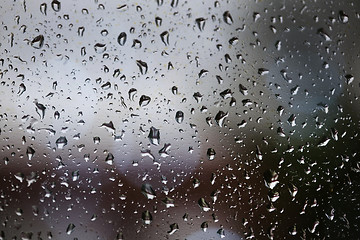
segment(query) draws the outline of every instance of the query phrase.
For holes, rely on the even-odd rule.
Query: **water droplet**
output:
[[[198,104],[199,103],[203,100],[202,99],[203,95],[201,93],[197,92],[196,91],[193,95],[193,96]]]
[[[173,86],[172,89],[171,89],[173,94],[176,95],[178,94],[178,88],[175,86]]]
[[[73,171],[72,174],[72,179],[73,181],[77,181],[79,178],[80,177],[79,170],[75,170],[77,171]]]
[[[175,232],[179,230],[179,227],[177,223],[174,223],[170,225],[170,229],[167,233],[170,235],[174,234]]]
[[[153,218],[152,219],[152,214],[147,210],[142,213],[142,218],[145,224],[147,224],[147,225],[151,223]]]
[[[59,12],[61,9],[61,3],[57,0],[53,0],[51,3],[51,5],[52,9],[56,12]]]
[[[155,145],[159,145],[160,141],[160,130],[155,128],[156,127],[151,127],[150,130],[148,137],[151,143]]]
[[[180,124],[183,122],[184,118],[184,113],[181,111],[177,111],[175,117],[176,122]]]
[[[137,65],[139,68],[141,74],[146,74],[148,70],[148,66],[146,62],[140,60],[136,60]]]
[[[84,33],[85,29],[85,27],[79,27],[78,30],[78,36],[82,37]]]
[[[70,223],[67,228],[66,231],[66,232],[68,235],[72,234],[75,228],[75,225],[71,223]]]
[[[202,230],[205,232],[207,231],[208,227],[208,222],[203,222],[201,225]]]
[[[124,11],[128,9],[128,5],[126,4],[124,4],[117,7],[117,9],[121,11]]]
[[[165,204],[166,208],[175,207],[174,201],[175,203],[174,199],[172,199],[168,197],[167,197],[163,200],[161,201]]]
[[[166,46],[170,45],[169,44],[169,32],[167,31],[165,31],[161,33],[160,36],[160,37],[162,41],[165,45]]]
[[[266,187],[271,188],[269,189],[273,189],[279,182],[278,179],[278,175],[275,171],[271,170],[269,170],[264,173],[264,178]]]
[[[329,35],[327,34],[323,28],[319,28],[321,29],[318,29],[317,34],[318,34],[326,41],[331,41],[331,39]]]
[[[259,68],[258,70],[258,74],[263,75],[265,75],[269,73],[269,70],[265,68]]]
[[[19,89],[17,94],[20,96],[26,91],[26,87],[22,82],[19,86]]]
[[[338,132],[335,128],[331,128],[331,134],[332,138],[336,141],[338,140]]]
[[[43,119],[44,119],[46,107],[42,104],[37,102],[38,101],[35,101],[36,111],[42,120]]]
[[[108,153],[108,154],[105,159],[105,162],[110,165],[113,165],[114,161],[114,157],[112,153]]]
[[[126,42],[127,38],[127,34],[125,32],[121,32],[118,37],[117,40],[118,44],[122,46],[124,46]]]
[[[43,47],[44,41],[44,37],[43,35],[39,35],[35,37],[31,42],[31,46],[37,49],[39,49]]]
[[[40,3],[40,12],[45,15],[47,15],[47,4],[46,3],[42,3],[41,5]]]
[[[210,160],[214,160],[215,158],[216,153],[214,149],[212,148],[208,148],[207,153],[208,159]]]
[[[134,98],[137,93],[137,89],[133,88],[131,88],[128,93],[129,99],[132,101],[134,101]]]
[[[346,15],[343,11],[339,11],[339,18],[340,22],[346,24],[344,23],[348,23],[349,19],[348,15]]]
[[[170,6],[174,8],[178,6],[179,0],[172,0],[170,5],[172,5]]]
[[[209,205],[205,200],[204,198],[200,198],[198,201],[198,204],[201,209],[206,212],[211,210],[210,206]]]
[[[149,96],[143,95],[140,97],[139,104],[140,107],[144,107],[146,106],[150,103],[151,99]]]
[[[220,236],[220,238],[225,238],[225,232],[223,228],[220,228],[217,232]]]
[[[55,111],[54,115],[54,119],[58,120],[60,117],[60,113],[57,111]]]
[[[67,137],[62,136],[60,137],[56,140],[56,144],[57,148],[62,149],[66,146],[68,142],[66,138]]]
[[[200,181],[196,178],[194,178],[193,181],[193,187],[196,188],[200,186]]]
[[[239,42],[239,38],[235,37],[231,37],[233,38],[229,39],[229,44],[233,46],[234,46]]]
[[[135,40],[134,38],[133,43],[131,47],[136,49],[140,49],[142,46],[142,44],[140,40],[136,39]]]
[[[147,184],[143,184],[141,188],[142,195],[143,193],[147,199],[154,199],[156,196],[155,192],[150,184],[146,183]]]
[[[233,19],[229,11],[225,11],[223,14],[223,18],[225,22],[226,23],[230,25],[233,23]]]
[[[352,83],[354,80],[355,79],[353,75],[349,74],[348,74],[346,75],[345,76],[346,82],[348,85]]]
[[[232,94],[231,89],[227,89],[223,91],[220,93],[220,95],[223,99],[227,99],[232,97]]]
[[[239,85],[239,89],[241,93],[245,96],[248,95],[248,90],[244,85],[240,84]]]
[[[228,113],[226,113],[220,110],[215,117],[215,120],[219,127],[223,127],[223,123],[224,123],[226,117],[228,117]]]
[[[202,18],[197,18],[195,21],[200,31],[203,31],[205,26],[206,21],[205,19],[201,17]]]
[[[98,43],[97,42],[94,46],[94,48],[95,52],[101,54],[99,53],[104,53],[106,50],[106,44]]]

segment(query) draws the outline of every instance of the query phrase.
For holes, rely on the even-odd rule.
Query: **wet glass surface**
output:
[[[359,146],[359,87],[360,4],[356,1],[197,1],[171,0],[126,1],[94,0],[74,1],[56,0],[48,1],[4,0],[0,5],[0,133],[1,141],[0,164],[0,239],[329,239],[355,239],[359,237],[360,207],[359,195],[360,163],[357,153]]]

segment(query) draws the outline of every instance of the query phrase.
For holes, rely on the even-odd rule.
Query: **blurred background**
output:
[[[294,239],[359,239],[359,180],[360,164],[357,154],[359,143],[359,71],[360,3],[353,1],[188,1],[181,0],[115,1],[88,0],[17,1],[5,0],[0,5],[0,135],[1,139],[0,170],[1,181],[0,190],[0,239]]]

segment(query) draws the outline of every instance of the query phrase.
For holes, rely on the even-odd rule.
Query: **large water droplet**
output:
[[[57,0],[53,0],[51,3],[51,5],[52,9],[56,12],[59,12],[61,9],[61,3]]]
[[[226,23],[230,25],[233,23],[233,19],[229,11],[225,11],[223,15],[223,18],[225,22]]]
[[[146,74],[148,70],[148,66],[146,62],[140,60],[136,60],[137,65],[139,68],[141,74]]]
[[[31,160],[35,153],[35,151],[32,147],[28,146],[30,147],[27,147],[26,153],[28,157],[28,160]]]
[[[162,41],[165,45],[165,46],[169,45],[169,32],[167,31],[165,31],[161,33],[160,36],[160,37]]]
[[[127,38],[127,34],[125,32],[121,32],[118,37],[117,40],[118,44],[122,46],[124,46],[126,42]]]
[[[205,26],[206,20],[203,18],[197,18],[195,21],[200,31],[203,31]]]
[[[41,5],[40,3],[40,12],[45,15],[47,14],[47,4],[46,3],[42,3]]]
[[[142,218],[145,224],[149,224],[151,223],[153,218],[152,217],[151,213],[147,210],[142,213]]]
[[[68,235],[72,234],[75,228],[75,225],[71,223],[70,223],[67,228],[66,231],[66,232]]]
[[[56,144],[57,148],[62,149],[66,146],[68,142],[66,138],[67,137],[62,136],[60,137],[56,140]]]
[[[159,145],[160,141],[160,130],[155,128],[156,127],[151,127],[150,130],[148,137],[151,143],[155,145]]]
[[[143,193],[147,199],[154,199],[156,196],[155,192],[152,187],[151,185],[146,183],[147,184],[143,184],[141,188],[142,195]]]
[[[215,158],[216,153],[214,149],[212,148],[208,148],[207,153],[208,159],[210,160],[214,160]]]
[[[143,95],[140,97],[139,103],[140,107],[144,107],[148,105],[150,103],[151,99],[149,96]]]
[[[198,204],[201,209],[206,212],[211,210],[210,206],[209,205],[205,200],[204,198],[200,198],[198,201]]]
[[[106,50],[106,44],[98,43],[97,42],[94,46],[94,48],[95,52],[101,54],[99,53],[104,53]]]
[[[43,35],[39,35],[35,37],[31,42],[31,46],[37,49],[39,49],[43,47],[44,41],[44,37]]]
[[[177,123],[181,124],[183,122],[184,118],[184,113],[181,111],[177,111],[175,117],[175,121],[176,119]]]

